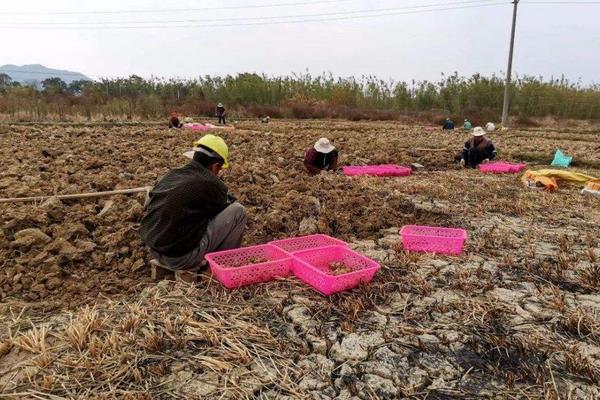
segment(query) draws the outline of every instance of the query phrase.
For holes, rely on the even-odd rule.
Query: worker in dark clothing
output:
[[[454,130],[455,128],[454,122],[449,118],[446,118],[446,119],[443,125],[442,129],[445,130]]]
[[[171,115],[169,122],[169,128],[179,128],[183,127],[183,123],[180,122],[177,112],[172,112]]]
[[[314,146],[308,149],[305,154],[304,164],[309,173],[314,174],[318,174],[322,171],[334,171],[337,169],[338,157],[338,152],[336,149],[327,138],[321,138],[316,142]]]
[[[480,127],[475,127],[472,132],[472,137],[465,142],[463,152],[457,156],[457,161],[459,161],[461,166],[466,167],[473,168],[482,163],[486,163],[494,159],[496,155],[496,151],[492,141],[485,137],[486,131]]]
[[[159,263],[173,270],[193,269],[201,263],[206,253],[240,247],[245,229],[246,221],[245,209],[230,196],[225,185],[218,177],[220,170],[228,167],[228,148],[222,138],[212,135],[207,135],[194,143],[194,149],[184,155],[193,160],[183,167],[169,171],[155,186],[150,193],[146,206],[146,210],[140,226],[140,235],[143,242],[148,247],[151,254]]]
[[[221,123],[225,125],[226,124],[225,117],[225,109],[222,103],[218,103],[216,110],[216,115],[218,118],[218,123],[221,124]]]

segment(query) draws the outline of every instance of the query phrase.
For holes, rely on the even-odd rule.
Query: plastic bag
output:
[[[565,154],[559,149],[557,149],[554,158],[551,164],[552,166],[565,167],[569,167],[571,163],[573,158],[568,156]]]
[[[535,171],[527,170],[522,177],[522,180],[526,187],[532,188],[541,187],[546,190],[552,191],[558,187],[559,182],[574,184],[579,185],[584,185],[589,182],[597,180],[597,178],[587,175],[581,173],[561,170],[545,169]]]
[[[597,196],[600,196],[600,179],[596,179],[587,183],[585,188],[580,192],[583,194],[589,194]]]

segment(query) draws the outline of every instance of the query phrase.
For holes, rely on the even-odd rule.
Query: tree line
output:
[[[167,79],[154,77],[147,80],[135,75],[124,78],[103,79],[95,81],[79,80],[67,84],[59,78],[47,78],[38,85],[23,85],[13,81],[7,74],[0,74],[0,113],[17,120],[35,120],[53,118],[64,120],[83,117],[89,120],[144,119],[163,119],[173,110],[189,116],[213,116],[216,103],[224,102],[230,116],[235,118],[252,117],[328,118],[367,119],[396,119],[403,115],[433,112],[437,115],[451,115],[457,118],[478,116],[495,121],[501,112],[504,88],[503,78],[495,75],[487,77],[476,74],[470,77],[461,77],[457,73],[432,81],[397,82],[372,76],[337,78],[328,73],[314,76],[309,73],[278,77],[248,73],[243,73],[233,76],[207,76],[196,79]],[[540,77],[525,76],[517,78],[511,88],[511,115],[525,117],[555,116],[559,118],[600,119],[600,85],[585,85],[571,82],[563,78],[546,80]]]

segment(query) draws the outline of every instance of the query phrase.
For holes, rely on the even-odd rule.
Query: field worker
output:
[[[225,119],[225,109],[222,103],[218,103],[216,110],[216,115],[218,118],[218,123],[221,124],[221,123],[225,125],[226,124]]]
[[[169,128],[181,128],[183,125],[184,124],[180,122],[177,112],[172,112],[171,115],[169,122]]]
[[[489,121],[486,125],[486,128],[485,128],[487,132],[491,132],[495,131],[496,128],[494,123],[490,122]]]
[[[463,129],[468,131],[472,129],[472,125],[470,121],[467,119],[464,120]]]
[[[338,152],[336,149],[327,138],[320,138],[314,145],[305,152],[304,164],[309,173],[314,174],[318,174],[322,171],[335,171],[337,168],[338,156]]]
[[[158,262],[174,270],[190,269],[198,266],[206,253],[216,251],[237,248],[241,246],[246,223],[245,208],[229,195],[226,186],[218,177],[219,171],[228,167],[228,147],[222,138],[209,134],[194,143],[194,148],[184,155],[192,160],[183,167],[172,170],[159,180],[150,193],[145,212],[140,225],[140,235],[143,242],[148,247],[151,254]]]
[[[446,118],[442,128],[444,130],[453,130],[455,127],[454,123],[450,118]]]
[[[461,166],[465,167],[474,168],[481,163],[486,163],[495,158],[496,151],[492,141],[485,137],[486,131],[480,127],[475,127],[471,133],[472,137],[465,142],[463,151],[458,157]]]

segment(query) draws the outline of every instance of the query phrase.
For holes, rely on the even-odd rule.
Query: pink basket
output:
[[[343,166],[343,173],[348,176],[359,176],[366,175],[383,177],[390,176],[407,176],[412,173],[412,169],[410,168],[398,165],[393,165],[381,165],[359,166]]]
[[[293,256],[293,272],[298,278],[312,287],[324,295],[328,295],[353,288],[357,286],[362,282],[370,282],[376,272],[381,267],[378,263],[360,254],[353,251],[347,247],[336,245],[295,252]],[[329,274],[329,265],[333,262],[342,262],[353,271],[337,276]]]
[[[190,129],[194,131],[206,131],[210,129],[211,128],[202,124],[196,123],[192,123],[190,124],[184,124],[183,127],[187,129]]]
[[[298,251],[334,245],[338,245],[347,246],[347,243],[324,234],[313,234],[315,235],[310,235],[274,241],[269,243],[289,253],[293,253]]]
[[[488,173],[504,174],[509,173],[517,173],[523,170],[526,166],[526,164],[522,164],[503,162],[491,162],[484,164],[479,164],[478,168],[481,172]]]
[[[212,272],[216,279],[222,283],[226,288],[234,288],[256,283],[269,281],[276,277],[284,277],[289,276],[292,270],[292,260],[290,255],[277,247],[267,244],[217,252],[205,255],[205,258],[209,263]],[[267,260],[263,262],[256,262],[256,259]]]
[[[452,255],[458,255],[462,253],[464,243],[467,238],[467,233],[464,229],[409,225],[405,225],[400,231],[404,248],[410,251],[436,253]]]

